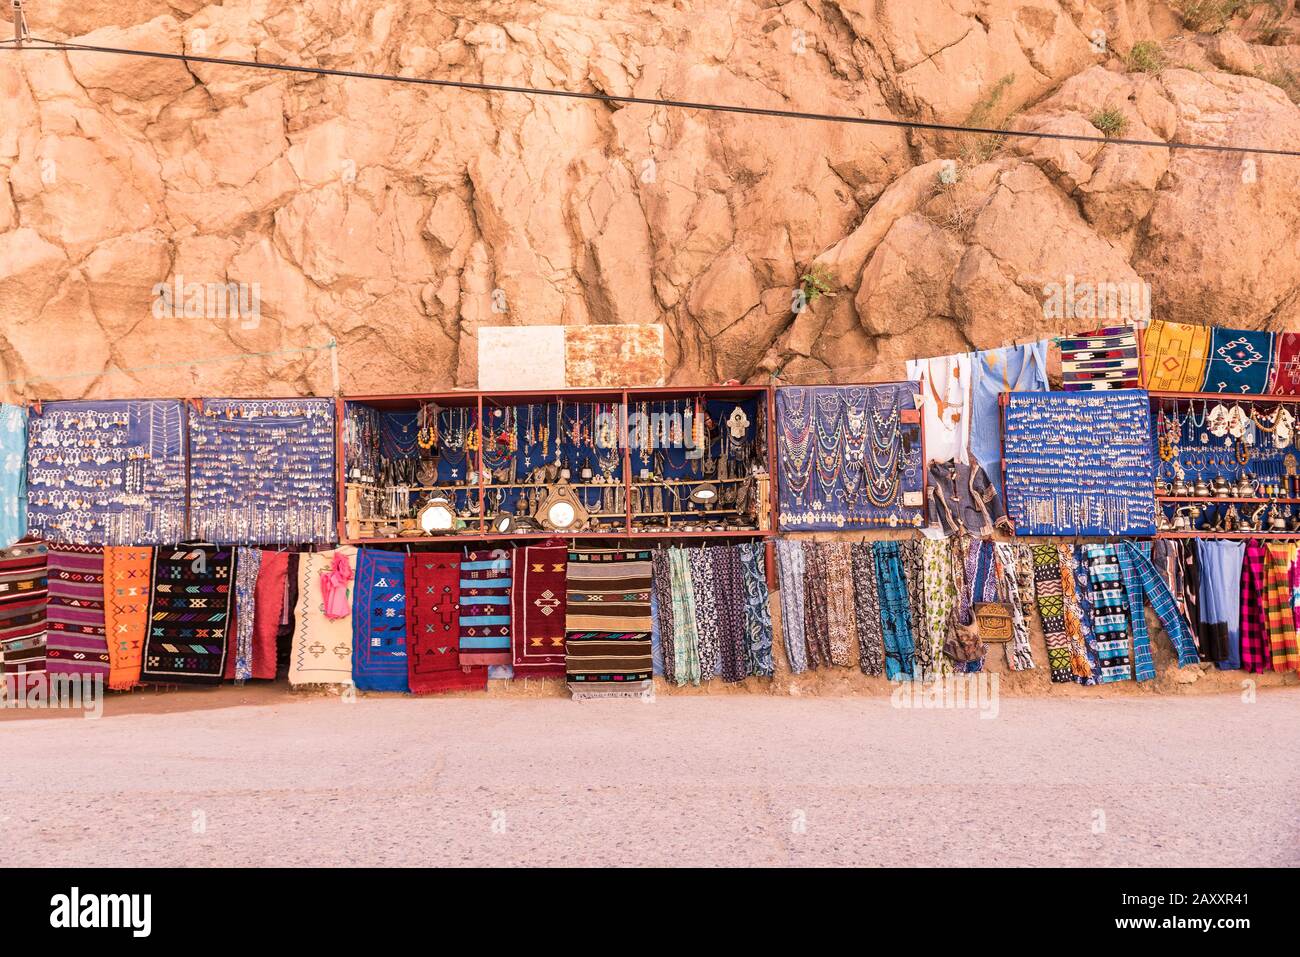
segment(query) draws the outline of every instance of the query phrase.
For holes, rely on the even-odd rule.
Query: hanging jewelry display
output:
[[[1147,393],[1136,390],[1115,390],[1110,392],[1010,393],[1007,399],[1004,438],[1007,507],[1018,535],[1152,535],[1156,529],[1154,489],[1155,469],[1151,414]]]
[[[95,545],[165,544],[185,538],[186,506],[186,476],[183,408],[179,401],[122,401],[45,403],[39,411],[31,410],[28,421],[27,483],[29,532],[48,541]]]
[[[334,401],[329,399],[302,398],[286,400],[203,400],[200,408],[189,409],[191,536],[211,542],[274,545],[324,543],[336,540],[335,514]],[[416,443],[412,427],[410,442]]]
[[[776,393],[779,522],[783,530],[919,527],[923,523],[920,422],[903,422],[907,412],[916,409],[916,383],[894,383],[880,385],[781,387]]]

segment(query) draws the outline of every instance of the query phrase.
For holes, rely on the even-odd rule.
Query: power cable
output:
[[[220,57],[141,50],[33,38],[24,42],[0,41],[0,49],[23,52],[34,51],[90,52],[333,77],[372,80],[483,92],[493,92],[587,100],[615,104],[634,105],[915,130],[931,132],[997,136],[1169,149],[1182,149],[1212,152],[1297,157],[1300,151],[1275,148],[1136,139],[1049,132],[1012,130],[941,123],[786,110],[729,104],[611,94],[599,92],[550,89],[504,84],[418,77],[292,64],[277,64]]]

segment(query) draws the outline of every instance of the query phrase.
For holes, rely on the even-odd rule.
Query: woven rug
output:
[[[1032,549],[1034,574],[1035,595],[1047,649],[1052,683],[1064,683],[1072,681],[1070,645],[1066,634],[1065,607],[1059,554],[1055,545],[1033,545]]]
[[[511,609],[511,622],[513,646],[513,663],[516,675],[524,677],[561,677],[565,675],[565,635],[567,604],[567,545],[546,545],[516,547],[513,556],[514,578]]]
[[[98,676],[106,682],[111,667],[105,635],[104,595],[104,550],[101,546],[83,545],[50,545],[48,553],[47,673],[91,678]]]
[[[1143,335],[1143,378],[1145,389],[1165,391],[1199,391],[1205,378],[1205,371],[1209,353],[1211,329],[1205,326],[1154,320]]]
[[[254,548],[238,547],[236,551],[234,612],[231,626],[232,646],[227,656],[225,679],[242,681],[252,677],[252,659],[253,637],[256,613],[256,587],[261,565],[262,552]]]
[[[355,686],[361,691],[408,691],[408,670],[406,656],[405,556],[401,553],[362,548],[358,551],[353,616],[354,623],[353,676]]]
[[[408,679],[411,692],[417,694],[444,693],[454,691],[486,691],[488,669],[483,666],[462,666],[458,641],[461,614],[460,587],[463,563],[457,553],[426,552],[406,556],[407,607],[407,649]]]
[[[511,599],[512,567],[510,553],[500,549],[469,552],[461,563],[459,642],[461,664],[489,666],[511,665],[513,659],[511,639]]]
[[[259,571],[255,588],[255,612],[251,664],[252,678],[260,680],[275,680],[277,668],[277,638],[288,598],[289,552],[264,551],[261,556]]]
[[[1216,327],[1212,331],[1210,346],[1210,360],[1206,368],[1202,391],[1236,394],[1261,394],[1267,391],[1272,377],[1276,334],[1270,331],[1225,329]]]
[[[1275,394],[1296,395],[1300,394],[1300,332],[1279,332],[1277,336],[1277,345],[1273,376],[1270,391]]]
[[[332,620],[325,614],[321,580],[331,569],[336,553],[341,553],[355,566],[357,549],[351,546],[342,546],[334,551],[301,553],[296,575],[297,593],[289,663],[288,678],[291,685],[318,684],[350,684],[352,680],[353,646],[353,615],[348,601],[348,615]]]
[[[228,632],[233,605],[234,549],[204,544],[194,545],[161,546],[154,549],[150,585],[149,622],[141,676],[143,681],[155,683],[219,683],[223,677],[228,649]]]
[[[31,685],[43,682],[46,665],[47,552],[45,543],[21,542],[0,552],[0,650],[6,682],[11,690],[21,692]],[[17,680],[20,673],[24,676],[22,681]]]
[[[1135,329],[1129,326],[1103,328],[1058,339],[1062,363],[1063,389],[1069,391],[1124,389],[1140,387],[1139,354]]]
[[[568,553],[566,633],[566,679],[575,698],[643,696],[653,688],[652,673],[650,592],[652,585],[652,553],[647,550],[588,550]]]
[[[149,547],[110,546],[104,548],[104,608],[106,641],[110,663],[108,685],[111,690],[129,690],[140,683],[144,644],[148,628],[149,583],[153,560],[153,549]]]

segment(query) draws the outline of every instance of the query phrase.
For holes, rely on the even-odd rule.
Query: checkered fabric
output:
[[[1266,567],[1266,548],[1260,541],[1247,542],[1242,568],[1240,611],[1241,668],[1249,673],[1261,673],[1271,670],[1271,651],[1265,597]]]
[[[1149,555],[1150,545],[1121,540],[1116,549],[1128,602],[1136,677],[1139,681],[1155,679],[1155,671],[1144,610],[1144,597],[1149,600],[1160,622],[1174,645],[1180,667],[1198,663],[1199,657],[1195,643],[1178,610],[1177,604],[1168,586],[1156,569]]]

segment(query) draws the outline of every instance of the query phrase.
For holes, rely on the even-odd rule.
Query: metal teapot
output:
[[[1247,498],[1256,496],[1257,486],[1247,475],[1243,474],[1239,479],[1236,486],[1236,494],[1238,497]]]

